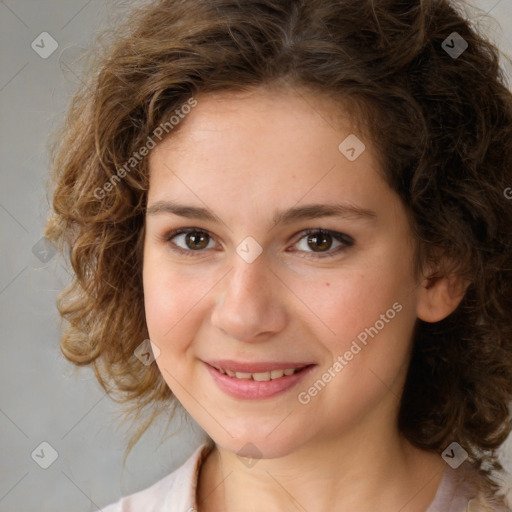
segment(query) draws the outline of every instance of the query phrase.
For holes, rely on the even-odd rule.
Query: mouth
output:
[[[292,388],[306,376],[317,365],[313,363],[292,363],[288,362],[278,363],[238,363],[231,361],[217,361],[205,363],[206,367],[213,379],[220,389],[232,397],[246,399],[256,399],[269,398]]]
[[[298,372],[303,369],[314,364],[310,362],[292,362],[288,361],[278,362],[269,362],[249,363],[230,360],[215,360],[207,363],[220,372],[230,377],[242,379],[252,379],[256,381],[265,381],[272,380],[291,375]]]

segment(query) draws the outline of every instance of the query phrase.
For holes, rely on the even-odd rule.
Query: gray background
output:
[[[104,0],[0,0],[0,178],[0,324],[1,340],[0,433],[0,512],[71,511],[80,512],[95,511],[125,495],[147,487],[183,463],[201,441],[201,431],[193,421],[174,421],[172,430],[180,429],[178,434],[161,443],[164,421],[154,425],[134,448],[123,470],[122,461],[128,430],[118,422],[119,407],[108,398],[98,385],[90,368],[77,370],[61,356],[58,346],[59,320],[55,304],[59,291],[70,278],[60,258],[54,257],[45,263],[40,242],[48,206],[45,188],[47,177],[47,137],[61,118],[71,93],[79,80],[76,59],[81,49],[89,46],[95,33],[112,19],[113,4]],[[512,0],[474,0],[473,4],[495,18],[482,22],[490,38],[498,44],[504,54],[512,55]],[[42,469],[31,456],[42,442],[48,442],[59,454],[49,469]],[[48,32],[58,43],[58,49],[44,60],[30,45],[43,32]],[[512,469],[512,442],[509,438],[501,452],[506,467]],[[512,69],[504,60],[503,65],[510,78]],[[44,457],[49,457],[49,449],[43,449]]]

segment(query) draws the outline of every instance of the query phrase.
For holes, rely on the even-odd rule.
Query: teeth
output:
[[[269,381],[271,378],[270,372],[263,372],[259,373],[256,373],[252,374],[253,380],[256,381]]]
[[[276,379],[294,374],[297,371],[301,368],[293,369],[275,370],[264,372],[251,373],[245,372],[234,372],[231,370],[225,370],[221,368],[217,368],[220,372],[230,377],[234,377],[239,379],[248,380],[252,379],[255,381],[267,381]]]
[[[236,378],[241,379],[251,379],[252,375],[251,373],[240,372],[236,372]]]

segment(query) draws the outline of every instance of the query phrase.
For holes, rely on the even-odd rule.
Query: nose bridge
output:
[[[217,299],[212,317],[212,323],[226,333],[236,338],[249,340],[262,332],[274,332],[282,328],[284,320],[284,311],[278,299],[279,292],[277,283],[271,284],[277,280],[270,268],[266,259],[262,254],[250,263],[238,255],[234,255],[232,269],[226,277],[224,284],[220,289],[220,294]]]
[[[250,263],[237,255],[233,259],[233,268],[228,277],[225,296],[224,298],[229,300],[242,301],[246,304],[253,303],[252,308],[259,304],[265,304],[269,302],[271,293],[271,289],[268,285],[269,279],[269,275],[272,275],[266,259],[263,254]]]

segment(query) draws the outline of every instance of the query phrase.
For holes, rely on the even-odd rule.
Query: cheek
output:
[[[371,262],[329,280],[323,280],[322,285],[314,288],[317,299],[311,305],[329,328],[330,333],[322,328],[325,333],[321,338],[333,361],[343,358],[343,369],[338,374],[333,388],[353,389],[348,395],[356,395],[360,398],[378,393],[382,383],[392,383],[397,375],[401,373],[407,360],[416,316],[414,296],[411,292],[412,284],[396,262],[401,260],[374,258]]]
[[[390,274],[386,274],[379,268],[367,267],[363,270],[353,269],[349,272],[339,272],[335,275],[327,276],[307,282],[297,283],[295,288],[299,290],[298,295],[307,308],[306,314],[313,319],[312,312],[316,313],[317,317],[326,328],[325,332],[328,336],[330,332],[332,340],[336,340],[342,344],[350,340],[380,319],[380,315],[391,309],[389,316],[394,316],[393,304],[403,297],[404,283]]]
[[[204,289],[206,285],[200,278],[192,276],[189,269],[184,271],[171,268],[162,256],[152,255],[150,250],[148,256],[144,261],[143,276],[144,298],[146,320],[150,338],[165,351],[173,339],[172,347],[179,346],[179,340],[185,340],[183,334],[188,328],[189,338],[191,331],[191,320],[197,312],[200,299],[205,293]]]
[[[148,258],[148,264],[143,273],[144,296],[146,320],[149,336],[160,352],[156,362],[162,376],[171,390],[182,403],[187,404],[187,396],[183,394],[182,384],[187,382],[187,389],[193,381],[194,362],[193,353],[190,348],[196,335],[196,329],[200,322],[199,317],[202,313],[200,300],[204,293],[200,284],[194,282],[192,277],[176,271],[170,272],[169,265],[161,264]]]
[[[346,305],[346,313],[337,325],[339,334],[337,341],[329,346],[333,361],[338,361],[342,367],[333,389],[337,388],[339,392],[343,392],[347,401],[354,407],[360,402],[361,407],[379,400],[391,390],[396,396],[400,394],[400,378],[404,376],[407,369],[412,339],[412,335],[416,318],[413,303],[402,290],[391,287],[387,288],[383,287],[357,303]]]

